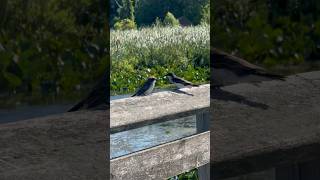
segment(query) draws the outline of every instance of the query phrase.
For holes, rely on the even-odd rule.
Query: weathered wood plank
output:
[[[103,179],[109,176],[107,159],[109,159],[107,148],[109,144],[108,134],[109,116],[107,112],[101,111],[78,111],[80,112],[68,113],[38,118],[7,124],[1,124],[0,129],[0,157],[0,179],[89,179]],[[195,102],[193,101],[187,101],[181,102],[186,96],[189,97],[197,96],[196,90],[193,88],[185,91],[194,95],[178,94],[172,92],[156,93],[155,96],[159,98],[169,96],[166,100],[157,102],[158,106],[164,107],[166,103],[175,102],[179,99],[181,104]],[[190,104],[185,106],[188,107],[180,111],[180,116],[187,116],[188,113],[200,112],[205,105],[201,104]],[[170,113],[168,112],[162,114],[158,113],[157,119],[171,118]],[[201,93],[206,92],[209,97],[209,85],[199,88]],[[139,108],[135,108],[133,103],[130,109],[139,111],[138,114],[143,114]],[[139,107],[146,103],[142,100],[149,97],[142,97],[141,99],[137,98],[130,99],[137,99],[142,103]],[[209,101],[207,97],[207,107],[208,109]],[[177,112],[170,109],[169,112]],[[195,110],[190,107],[199,108]],[[183,110],[188,110],[184,114]],[[153,116],[144,116],[151,118]],[[171,116],[173,118],[179,116]],[[165,101],[165,104],[160,103]]]
[[[106,134],[106,130],[108,126],[108,119],[109,115],[104,111],[78,111],[80,112],[68,113],[21,121],[15,123],[1,124],[0,127],[0,179],[17,180],[23,179],[24,180],[44,179],[53,180],[59,179],[66,180],[106,179],[109,175],[108,170],[109,167],[107,161],[108,155],[106,151],[109,144],[109,139]]]
[[[226,99],[211,100],[212,109],[211,124],[211,171],[216,179],[266,169],[283,164],[287,164],[293,161],[299,162],[314,159],[320,157],[320,72],[312,72],[289,77],[286,82],[276,81],[265,82],[257,86],[242,84],[226,87],[222,89],[234,94],[227,94]],[[0,179],[89,179],[97,179],[107,177],[107,166],[105,154],[107,141],[105,132],[108,115],[104,112],[95,111],[91,112],[83,112],[69,113],[7,124],[1,124],[0,129]],[[168,164],[163,170],[160,166],[154,166],[146,171],[151,178],[154,173],[170,176],[181,173],[177,169],[184,169],[187,160],[182,161],[189,156],[182,156],[178,162],[166,162],[162,165]],[[141,161],[136,163],[132,155],[125,156],[134,164],[143,165],[142,160],[157,164],[164,158],[164,154],[171,159],[176,158],[164,153],[150,155],[154,148],[136,153]],[[139,110],[145,103],[148,97],[142,97],[135,100],[129,111],[135,112],[128,115],[128,119],[138,114],[135,110]],[[189,149],[185,148],[188,143],[184,141],[176,146],[179,151],[200,151],[199,146],[189,146]],[[117,162],[122,163],[122,171],[111,171],[117,173],[128,173],[124,163],[124,157]],[[183,100],[185,94],[179,94],[181,103],[177,106],[190,106]],[[175,174],[165,174],[169,167],[177,167]],[[143,109],[147,114],[142,116],[146,121],[152,117],[147,109]],[[202,145],[209,141],[208,137],[197,141]],[[126,122],[114,123],[114,127],[125,126]],[[140,108],[135,106],[136,101],[140,101]],[[160,98],[162,93],[156,94],[152,95]],[[168,98],[165,102],[169,103],[172,99]],[[168,91],[163,93],[174,96]],[[157,115],[160,119],[166,115]],[[154,109],[153,111],[162,111],[162,109]],[[127,120],[131,123],[136,123],[136,121]],[[154,158],[160,158],[155,161],[150,161]],[[162,105],[155,104],[156,108]],[[126,166],[130,168],[138,166]],[[123,119],[118,117],[119,122]],[[144,174],[137,169],[138,173]]]
[[[179,93],[170,91],[161,92],[152,94],[148,96],[142,97],[136,97],[117,100],[111,101],[110,118],[111,119],[110,126],[112,132],[128,129],[162,121],[171,120],[196,114],[197,112],[204,111],[208,110],[210,105],[210,88],[208,84],[197,87],[180,89],[184,92]]]
[[[219,96],[219,100],[215,99],[211,100],[211,109],[213,113],[211,121],[211,170],[214,178],[218,179],[231,176],[257,171],[292,162],[298,162],[320,157],[320,71],[289,76],[286,81],[271,81],[261,83],[257,86],[246,84],[240,84],[222,88],[229,93],[221,92],[217,92],[226,97]]]
[[[183,138],[183,139],[168,143],[135,153],[122,157],[117,158],[111,160],[110,164],[111,172],[111,179],[113,180],[128,179],[132,180],[149,179],[164,179],[184,172],[203,165],[209,163],[210,145],[210,132],[205,132],[189,137]]]

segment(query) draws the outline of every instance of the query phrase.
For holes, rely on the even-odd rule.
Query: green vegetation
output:
[[[144,26],[150,26],[155,22],[157,18],[164,19],[167,12],[171,12],[174,16],[178,18],[183,17],[187,18],[194,26],[200,24],[202,16],[202,11],[203,7],[209,4],[209,0],[174,0],[176,1],[168,0],[160,0],[162,1],[156,0],[110,0],[110,13],[111,25],[114,25],[119,19],[123,19],[130,18],[130,13],[134,14],[134,20],[138,25],[139,27]]]
[[[80,99],[86,93],[109,66],[109,25],[114,29],[111,33],[111,53],[112,63],[111,88],[114,94],[131,93],[150,75],[158,77],[157,87],[164,87],[168,82],[163,76],[169,72],[174,72],[178,75],[197,83],[208,82],[209,74],[209,26],[205,25],[185,28],[179,27],[179,17],[184,17],[194,25],[200,24],[202,16],[201,11],[202,7],[210,1],[206,0],[171,1],[141,0],[111,0],[111,9],[107,8],[107,1],[93,0],[1,0],[0,5],[0,107],[7,107],[13,105],[39,103],[51,103],[59,99],[67,100],[74,99]],[[185,177],[192,179],[196,174],[196,170],[183,175],[179,175],[180,179]],[[108,24],[107,19],[112,19],[112,23]],[[158,23],[155,27],[148,27]]]
[[[204,5],[201,11],[201,22],[199,23],[204,24],[210,24],[210,4],[205,4],[207,5]]]
[[[281,67],[282,70],[288,69],[288,67],[297,66],[301,66],[301,70],[309,70],[311,68],[303,69],[303,64],[312,62],[319,61],[320,57],[320,2],[313,0],[304,1],[300,0],[281,0],[277,1],[257,0],[240,0],[236,2],[231,0],[216,0],[213,9],[213,13],[212,26],[214,29],[215,36],[213,44],[217,47],[236,54],[246,59],[273,69]]]
[[[112,30],[110,36],[111,58],[111,92],[113,95],[131,93],[137,89],[149,76],[155,76],[157,79],[156,87],[164,87],[168,84],[167,79],[163,76],[169,72],[173,72],[180,76],[196,83],[204,83],[209,81],[210,68],[209,70],[210,59],[209,55],[210,41],[209,27],[210,15],[209,0],[204,0],[198,1],[192,0],[171,2],[173,1],[135,0],[122,0],[120,5],[118,1],[111,1],[111,17],[114,30]],[[201,23],[201,26],[189,27],[181,28],[179,20],[175,18],[182,16],[190,18],[192,24],[196,25]],[[178,175],[178,179],[193,180],[197,179],[197,170],[195,170]],[[135,12],[135,17],[131,15]],[[150,26],[146,27],[141,28],[141,26]],[[135,8],[132,8],[133,4]]]
[[[179,21],[175,18],[173,14],[169,12],[168,11],[163,21],[163,24],[166,26],[171,26],[175,27],[180,25]]]
[[[132,93],[142,83],[145,81],[148,76],[154,76],[158,78],[157,85],[158,87],[162,87],[169,83],[167,81],[163,76],[169,72],[174,72],[178,75],[197,83],[209,82],[209,64],[210,60],[209,53],[210,44],[209,30],[209,26],[205,25],[200,26],[190,27],[183,28],[181,27],[161,27],[145,28],[138,30],[116,31],[111,31],[111,40],[110,44],[111,48],[111,59],[112,63],[111,76],[111,91],[115,94]]]
[[[190,171],[179,175],[177,175],[177,178],[180,180],[198,180],[199,178],[197,173],[198,173],[197,169],[194,169]],[[176,180],[176,178],[172,177],[167,180]]]
[[[108,68],[108,36],[107,17],[106,4],[101,4],[100,0],[52,0],[44,1],[34,0],[30,1],[12,0],[0,1],[1,12],[0,21],[0,91],[1,97],[7,97],[2,101],[9,103],[9,94],[16,101],[23,99],[39,99],[50,96],[54,97],[58,96],[68,98],[72,97],[94,82],[100,77],[103,71]],[[25,95],[16,95],[21,93]]]
[[[125,19],[117,21],[114,25],[114,29],[117,30],[126,30],[135,29],[137,28],[136,24],[133,20],[129,19]]]
[[[210,69],[209,70],[210,59],[209,54],[210,43],[209,24],[210,11],[208,3],[202,12],[196,12],[198,20],[195,24],[199,24],[201,20],[201,26],[180,28],[180,22],[176,19],[174,14],[168,11],[164,11],[159,14],[150,16],[145,14],[148,9],[141,8],[137,10],[142,14],[136,18],[139,25],[152,25],[152,27],[136,29],[135,19],[125,15],[125,20],[135,26],[123,26],[123,23],[119,24],[121,18],[114,17],[114,30],[112,30],[110,36],[111,58],[112,65],[111,68],[111,92],[113,95],[131,93],[137,89],[149,76],[155,76],[157,79],[156,87],[165,87],[168,83],[164,76],[169,72],[174,72],[178,75],[196,83],[204,83],[209,81]],[[178,179],[193,180],[198,179],[196,168],[195,170],[178,175]],[[154,2],[144,1],[148,8],[156,4]],[[132,0],[123,0],[121,4],[125,4]],[[128,7],[126,12],[133,12]],[[122,11],[126,10],[120,4]],[[158,10],[162,8],[157,7]],[[142,20],[144,17],[146,21]]]

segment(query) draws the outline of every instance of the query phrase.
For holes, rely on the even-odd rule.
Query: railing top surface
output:
[[[79,111],[77,112],[65,113],[4,124],[0,124],[0,179],[46,179],[50,180],[57,179],[86,179],[90,177],[94,179],[105,179],[108,175],[106,160],[106,147],[109,141],[106,135],[106,127],[108,127],[108,123],[107,119],[109,115],[104,111]]]
[[[182,115],[192,112],[194,113],[200,110],[208,109],[210,105],[210,88],[209,84],[205,84],[198,87],[186,88],[181,89],[181,92],[167,91],[160,92],[152,94],[148,96],[138,97],[134,97],[111,101],[110,106],[110,128],[113,129],[126,126],[130,126],[134,124],[147,124],[156,120],[173,119]]]
[[[217,99],[211,100],[211,106],[212,118],[210,126],[211,136],[211,162],[213,170],[226,175],[231,175],[234,169],[236,174],[242,171],[247,172],[251,169],[262,170],[286,162],[293,162],[315,157],[315,155],[320,155],[320,136],[320,71],[299,74],[290,76],[284,81],[270,81],[257,84],[259,85],[245,84],[240,84],[222,88],[226,92],[218,93],[226,95],[225,99],[221,96]],[[310,148],[312,144],[319,144]],[[252,167],[247,169],[243,167]]]
[[[267,168],[278,163],[282,160],[300,160],[309,156],[319,155],[320,149],[320,110],[319,106],[320,98],[320,71],[289,76],[285,81],[273,81],[261,83],[257,86],[248,84],[240,84],[221,88],[230,93],[224,101],[220,96],[220,100],[211,100],[211,106],[212,118],[210,130],[211,162],[213,169],[232,174],[231,169],[240,171],[244,164],[253,168]],[[51,116],[13,123],[0,125],[0,154],[2,158],[0,162],[0,179],[4,177],[24,177],[33,173],[41,174],[41,177],[70,175],[72,173],[85,177],[94,174],[106,175],[100,170],[105,168],[105,158],[106,132],[109,114],[102,111],[81,111],[77,112]],[[117,112],[128,111],[128,119],[140,114],[133,111],[146,107],[145,104],[155,104],[155,107],[160,107],[162,101],[155,101],[150,99],[156,99],[166,95],[180,98],[180,102],[177,106],[194,108],[192,101],[181,101],[187,97],[197,102],[202,102],[199,98],[203,97],[205,101],[204,107],[209,107],[209,85],[196,88],[186,89],[187,92],[194,93],[194,97],[181,94],[176,95],[172,92],[155,93],[150,96],[112,101],[112,105],[119,104]],[[164,98],[163,107],[165,103],[176,102],[170,98]],[[306,149],[304,145],[317,144],[316,148]],[[114,124],[116,119],[122,121],[120,115],[110,121]],[[258,161],[264,167],[257,167]],[[131,108],[125,109],[126,102]],[[154,108],[154,112],[164,110]],[[83,168],[78,168],[79,164],[84,164]],[[153,119],[149,113],[141,116],[148,116]],[[242,159],[243,164],[235,162]],[[148,113],[150,109],[141,109]],[[296,152],[296,147],[303,147]],[[205,98],[201,91],[207,93]],[[223,170],[219,167],[230,167]],[[137,103],[142,105],[136,107]],[[240,100],[242,102],[234,102]],[[248,169],[241,170],[248,171]]]

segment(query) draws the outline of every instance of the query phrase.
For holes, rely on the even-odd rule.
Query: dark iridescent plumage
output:
[[[109,75],[107,71],[103,76],[101,80],[97,83],[87,97],[75,105],[70,109],[69,108],[68,112],[76,111],[82,109],[100,109],[107,107],[107,103],[108,105],[110,95],[108,87],[109,85]]]
[[[176,85],[178,88],[182,88],[186,86],[195,86],[195,87],[199,86],[192,83],[177,76],[173,73],[169,73],[166,75],[171,83]]]
[[[153,90],[155,86],[156,78],[152,77],[148,78],[146,82],[142,85],[134,95],[132,95],[132,97],[137,96],[141,96],[150,95],[148,94],[152,93]]]
[[[240,58],[226,53],[220,50],[212,48],[211,51],[211,84],[214,86],[224,86],[244,82],[257,82],[271,80],[284,80],[284,76],[269,73],[264,69],[260,67],[250,63]]]

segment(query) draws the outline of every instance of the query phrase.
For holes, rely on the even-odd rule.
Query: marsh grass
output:
[[[210,56],[209,58],[210,39],[209,26],[203,25],[202,26],[186,27],[158,27],[144,28],[137,30],[111,31],[110,39],[111,59],[111,90],[112,94],[118,94],[131,93],[144,82],[147,77],[154,76],[158,79],[157,83],[157,87],[164,87],[168,83],[164,76],[167,72],[173,72],[186,79],[198,83],[209,82],[209,68]]]

